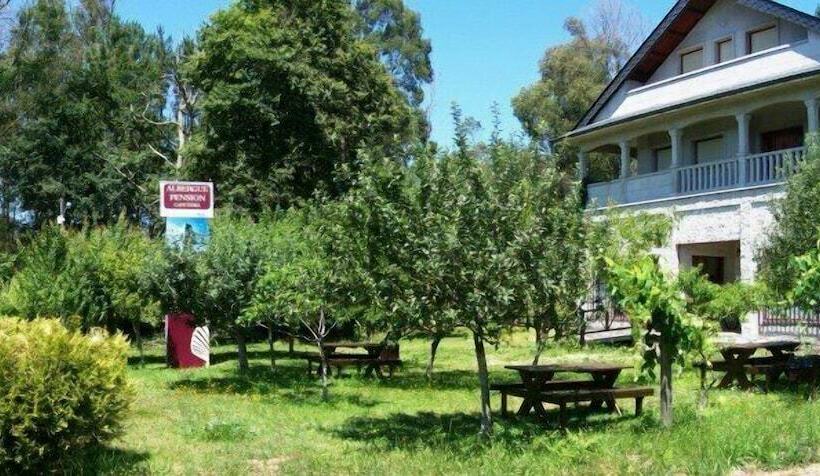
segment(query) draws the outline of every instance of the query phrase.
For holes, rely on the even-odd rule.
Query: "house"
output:
[[[586,178],[591,162],[615,155],[620,169],[616,180],[588,184],[588,209],[592,212],[614,207],[630,212],[664,213],[674,218],[675,226],[669,245],[657,251],[663,262],[673,271],[700,265],[714,282],[753,281],[757,270],[756,255],[772,222],[772,202],[784,193],[784,181],[804,159],[806,135],[817,132],[820,122],[818,103],[820,96],[820,19],[770,0],[679,0],[566,138],[579,149],[579,173]]]

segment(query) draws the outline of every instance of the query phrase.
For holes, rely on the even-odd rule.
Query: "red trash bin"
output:
[[[209,365],[209,329],[205,326],[196,327],[194,316],[184,313],[166,315],[165,320],[166,352],[168,366],[175,368],[197,368]]]

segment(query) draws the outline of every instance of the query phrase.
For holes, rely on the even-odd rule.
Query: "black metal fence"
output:
[[[820,337],[820,312],[816,311],[813,312],[802,310],[798,308],[789,308],[785,309],[765,309],[758,312],[758,320],[759,332],[762,334],[800,334],[815,337]]]

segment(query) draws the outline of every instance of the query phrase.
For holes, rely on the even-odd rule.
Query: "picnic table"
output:
[[[747,375],[748,371],[766,374],[767,382],[777,379],[785,370],[785,365],[800,346],[800,341],[785,339],[781,340],[763,340],[743,342],[722,343],[718,345],[718,349],[724,360],[713,363],[713,370],[726,372],[717,387],[724,389],[736,384],[741,388],[747,389],[754,386]],[[753,357],[758,350],[766,350],[771,357]],[[701,372],[705,372],[704,365]]]
[[[399,355],[399,345],[392,345],[381,342],[329,342],[321,344],[327,358],[329,367],[335,367],[340,376],[343,368],[349,366],[355,366],[360,370],[365,368],[365,376],[370,377],[375,373],[378,377],[383,378],[382,368],[386,367],[390,376],[392,376],[394,369],[402,365]],[[308,373],[312,373],[312,365],[315,361],[318,365],[317,372],[321,372],[321,359],[319,355],[307,355]],[[364,349],[366,353],[345,353],[337,352],[338,349]]]
[[[530,365],[509,365],[504,368],[518,372],[524,390],[517,395],[523,397],[523,403],[516,414],[523,416],[534,410],[539,417],[546,417],[546,412],[543,405],[543,393],[549,391],[560,391],[613,389],[621,371],[631,367],[626,365],[602,363],[596,362],[574,364]],[[590,374],[593,380],[587,381],[580,380],[558,381],[553,380],[557,373],[567,373]],[[595,409],[601,408],[605,402],[608,409],[615,410],[615,400],[612,396],[604,399],[591,399],[590,408]],[[506,398],[502,392],[502,413],[506,413]]]

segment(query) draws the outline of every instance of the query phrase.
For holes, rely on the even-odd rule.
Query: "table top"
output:
[[[771,341],[754,341],[718,344],[718,346],[721,350],[744,349],[742,350],[761,349],[795,349],[800,346],[800,342],[795,340],[775,340]]]
[[[384,343],[370,342],[326,342],[322,344],[323,347],[346,348],[372,348],[383,347],[386,345]]]
[[[506,369],[527,373],[557,373],[561,372],[570,373],[602,373],[619,372],[625,369],[632,368],[632,366],[628,365],[597,362],[586,362],[584,363],[556,364],[544,365],[511,365],[505,366]]]

